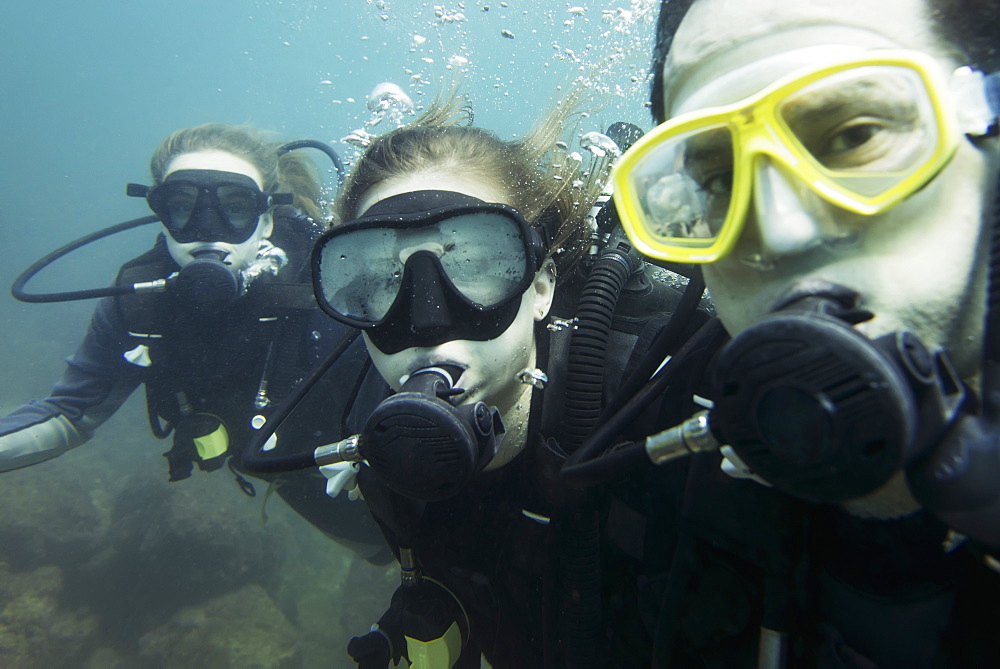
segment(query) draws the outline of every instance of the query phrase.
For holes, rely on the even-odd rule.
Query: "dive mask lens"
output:
[[[250,177],[241,174],[211,170],[179,170],[170,174],[162,183],[150,189],[146,196],[149,206],[159,217],[173,238],[178,242],[211,241],[234,243],[246,241],[255,229],[260,215],[267,211],[269,204],[268,198]]]
[[[627,222],[626,229],[643,252],[658,257],[664,254],[673,255],[672,259],[687,262],[705,262],[722,254],[722,247],[728,238],[721,236],[732,216],[734,167],[734,133],[727,124],[715,124],[667,135],[651,150],[632,162],[625,191],[633,215],[622,217]]]
[[[410,259],[418,254],[432,256],[444,281],[454,293],[476,309],[489,309],[523,293],[540,264],[541,244],[532,245],[527,222],[513,209],[505,205],[486,203],[482,205],[449,207],[413,214],[365,217],[330,230],[318,241],[314,254],[314,279],[317,296],[328,313],[356,326],[374,326],[384,319],[399,296]]]
[[[730,105],[697,110],[680,115],[643,137],[621,160],[614,175],[615,196],[626,232],[641,251],[655,258],[678,262],[712,262],[726,255],[736,243],[746,216],[759,161],[764,158],[829,202],[855,214],[874,215],[894,206],[930,181],[949,161],[957,146],[956,124],[944,115],[946,88],[935,61],[919,53],[887,51],[875,56],[847,60],[783,78],[754,96]]]
[[[157,187],[150,193],[148,200],[150,207],[160,218],[171,234],[182,234],[190,222],[192,214],[197,206],[200,193],[199,189],[196,185],[177,182]]]
[[[773,107],[779,137],[796,158],[803,158],[809,169],[800,169],[804,179],[817,175],[830,190],[831,201],[862,213],[873,213],[886,207],[886,203],[909,195],[935,174],[944,163],[935,161],[936,153],[950,155],[941,144],[938,117],[929,86],[918,71],[910,67],[886,64],[861,66],[830,74],[788,92]]]
[[[222,216],[234,231],[244,231],[248,233],[254,229],[259,217],[267,208],[266,201],[262,202],[263,194],[259,191],[236,185],[220,185],[216,187],[216,198]]]

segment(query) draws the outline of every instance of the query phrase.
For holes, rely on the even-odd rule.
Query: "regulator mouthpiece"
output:
[[[237,298],[240,293],[239,281],[229,266],[224,263],[217,253],[206,253],[200,255],[182,268],[172,280],[172,289],[182,303],[202,308],[216,308],[224,306]]]
[[[411,374],[398,393],[384,400],[371,415],[361,436],[361,451],[376,476],[387,486],[401,495],[415,499],[429,501],[447,498],[455,494],[493,459],[502,440],[505,430],[499,411],[481,402],[455,406],[452,400],[463,391],[453,385],[461,370],[457,368],[430,367]]]
[[[944,353],[928,351],[914,334],[902,330],[870,341],[851,325],[871,316],[855,308],[855,294],[841,287],[817,284],[799,290],[776,310],[735,337],[719,355],[711,420],[713,431],[722,443],[729,444],[752,471],[788,494],[808,501],[830,503],[864,495],[881,487],[895,472],[922,457],[953,421],[966,395]]]

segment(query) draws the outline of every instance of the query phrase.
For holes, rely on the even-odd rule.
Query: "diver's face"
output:
[[[274,228],[270,212],[259,216],[255,230],[245,241],[238,243],[230,243],[219,241],[202,241],[183,243],[177,241],[167,232],[166,238],[168,250],[175,262],[183,268],[201,254],[210,251],[216,251],[224,254],[223,261],[235,272],[242,270],[254,261],[260,248],[261,241],[268,238]],[[258,188],[263,189],[263,177],[255,166],[243,158],[222,150],[204,150],[177,155],[168,164],[163,178],[178,170],[214,170],[245,175],[249,177],[257,184]]]
[[[368,352],[380,374],[392,388],[398,390],[406,376],[419,369],[436,364],[453,364],[465,369],[457,384],[467,391],[458,398],[462,403],[481,401],[498,407],[504,415],[522,401],[525,387],[515,379],[519,371],[534,365],[535,353],[534,324],[546,317],[552,300],[555,280],[551,264],[547,264],[538,273],[521,299],[519,310],[512,324],[496,338],[487,341],[453,340],[431,347],[411,347],[394,354],[383,353],[365,336]],[[362,197],[358,216],[379,201],[395,195],[422,190],[445,190],[464,194],[489,202],[509,204],[508,199],[498,185],[465,175],[442,172],[411,175],[379,184]]]
[[[963,137],[953,158],[932,181],[898,205],[873,217],[850,213],[821,198],[763,158],[754,166],[755,191],[739,241],[731,253],[704,267],[706,280],[723,323],[735,334],[761,318],[781,294],[805,279],[822,279],[855,290],[860,296],[860,306],[873,312],[876,317],[858,328],[870,337],[905,328],[919,335],[927,344],[948,346],[960,370],[969,375],[977,364],[983,315],[985,259],[982,225],[996,176],[998,147],[996,138],[975,143]],[[960,64],[931,32],[924,0],[814,0],[794,3],[783,0],[697,0],[678,30],[664,71],[665,118],[689,111],[736,102],[755,93],[791,71],[823,62],[834,51],[890,49],[918,50],[934,57],[946,78]],[[836,104],[850,105],[853,92],[846,89]],[[831,242],[830,229],[842,234],[841,243]]]

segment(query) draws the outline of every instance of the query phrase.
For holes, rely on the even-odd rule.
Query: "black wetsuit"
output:
[[[679,537],[663,589],[656,630],[658,666],[686,667],[756,666],[761,626],[783,633],[785,667],[1000,667],[1000,574],[989,566],[992,560],[971,542],[950,544],[948,527],[924,511],[896,520],[865,520],[850,516],[837,507],[804,504],[749,480],[731,479],[720,471],[718,457],[696,456],[691,463],[677,520],[664,525],[664,531]]]
[[[471,636],[457,667],[479,667],[481,653],[495,668],[520,668],[561,666],[628,667],[645,666],[653,645],[640,601],[649,598],[653,574],[647,572],[650,565],[662,572],[670,549],[662,536],[647,536],[646,510],[652,506],[665,513],[649,496],[662,487],[647,485],[646,476],[664,474],[646,469],[600,490],[581,491],[564,487],[558,476],[566,456],[561,446],[567,344],[572,329],[552,333],[540,328],[538,366],[548,374],[549,385],[533,393],[528,442],[524,450],[505,466],[479,474],[453,498],[425,504],[409,501],[387,489],[366,467],[358,478],[362,491],[393,549],[412,548],[422,574],[443,584],[461,603],[470,620]],[[676,291],[669,300],[650,294],[630,305],[619,303],[603,379],[605,397],[612,397],[656,332],[667,322],[664,309],[677,302]],[[631,426],[628,436],[645,436],[653,425],[668,424],[692,413],[690,386],[672,392]],[[380,625],[392,637],[393,607]],[[701,314],[689,324],[694,328],[705,316]],[[397,634],[393,644],[403,645]]]
[[[478,668],[480,652],[495,667],[758,667],[761,638],[779,643],[785,667],[1000,667],[1000,575],[996,561],[970,541],[951,545],[947,526],[924,512],[894,521],[860,520],[833,506],[807,505],[755,482],[726,476],[715,453],[643,469],[586,493],[563,488],[555,473],[564,461],[558,453],[559,423],[543,419],[545,402],[560,402],[557,382],[535,395],[529,444],[509,465],[480,475],[458,496],[438,503],[402,505],[365,469],[361,486],[392,547],[410,546],[423,573],[443,583],[462,603],[471,621],[471,639],[457,666]],[[705,383],[688,376],[624,435],[638,437],[691,415],[691,390],[704,390]],[[628,373],[620,358],[606,371],[609,390]],[[552,377],[561,365],[541,363]]]
[[[343,339],[357,334],[325,316],[315,305],[304,266],[314,235],[306,229],[286,229],[298,220],[276,222],[275,244],[285,249],[291,262],[277,276],[263,275],[251,284],[247,293],[227,306],[209,309],[193,308],[169,292],[137,294],[101,299],[86,335],[48,398],[30,403],[0,419],[0,438],[59,417],[75,429],[73,447],[89,438],[141,383],[145,385],[151,425],[156,436],[172,438],[173,447],[167,452],[171,481],[188,477],[194,464],[208,471],[228,463],[239,464],[239,455],[253,433],[252,418],[267,415]],[[342,439],[351,409],[366,415],[389,391],[371,367],[371,362],[359,337],[278,431],[277,452],[300,452]],[[276,491],[303,516],[330,535],[375,546],[383,544],[363,505],[325,496],[325,479],[316,469],[279,476]],[[117,282],[123,284],[164,278],[179,269],[169,254],[162,235],[151,250],[121,267]],[[202,459],[190,435],[202,427],[195,420],[208,420],[210,431],[224,425],[229,447],[221,455]],[[266,406],[254,405],[262,390],[268,401]],[[253,487],[237,474],[245,491]],[[49,458],[66,449],[54,446]]]

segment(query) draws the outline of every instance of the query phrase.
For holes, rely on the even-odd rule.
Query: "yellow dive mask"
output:
[[[934,179],[955,153],[961,132],[955,97],[939,61],[919,52],[884,50],[851,57],[784,77],[752,96],[730,105],[694,110],[667,121],[638,141],[618,163],[613,177],[616,203],[627,235],[642,253],[658,259],[688,263],[711,263],[730,252],[742,231],[755,181],[756,164],[765,156],[791,183],[801,182],[828,202],[859,215],[874,215],[889,209]],[[977,77],[980,115],[984,100],[981,74]]]

